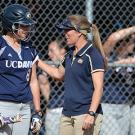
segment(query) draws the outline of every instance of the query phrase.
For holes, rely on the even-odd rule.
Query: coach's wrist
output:
[[[88,114],[91,116],[96,117],[96,113],[92,111],[88,111]]]

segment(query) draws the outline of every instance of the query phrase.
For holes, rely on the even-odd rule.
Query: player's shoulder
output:
[[[2,35],[0,35],[0,48],[4,47],[6,43],[6,42]]]
[[[0,45],[4,40],[4,39],[2,35],[0,35]]]
[[[4,39],[3,38],[1,34],[0,37],[0,41]]]
[[[30,42],[22,41],[21,40],[21,44],[23,48],[27,51],[29,51],[34,55],[38,54],[37,53],[36,49],[32,44],[32,42],[28,41]]]

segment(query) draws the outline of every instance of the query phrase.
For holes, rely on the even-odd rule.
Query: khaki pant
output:
[[[60,135],[99,135],[101,125],[102,121],[102,115],[100,114],[98,114],[95,120],[95,124],[94,124],[93,128],[91,128],[87,130],[83,131],[85,130],[82,130],[82,127],[85,116],[85,114],[83,115],[75,116],[67,117],[63,115],[61,119],[60,131]]]

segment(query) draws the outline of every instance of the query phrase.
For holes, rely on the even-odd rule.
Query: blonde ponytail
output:
[[[101,39],[99,33],[99,31],[96,25],[94,24],[92,24],[92,29],[91,27],[92,31],[91,29],[93,36],[93,45],[99,50],[103,57],[104,58],[105,68],[107,68],[107,61],[104,50],[102,44]]]

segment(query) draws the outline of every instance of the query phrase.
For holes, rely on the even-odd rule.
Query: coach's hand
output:
[[[36,113],[32,115],[31,122],[31,129],[32,133],[36,133],[39,132],[42,124],[42,120],[41,116],[42,118],[42,113],[40,112],[36,112]]]
[[[91,128],[94,126],[95,118],[94,116],[90,116],[89,114],[85,114],[87,115],[85,116],[82,128],[84,130]]]

